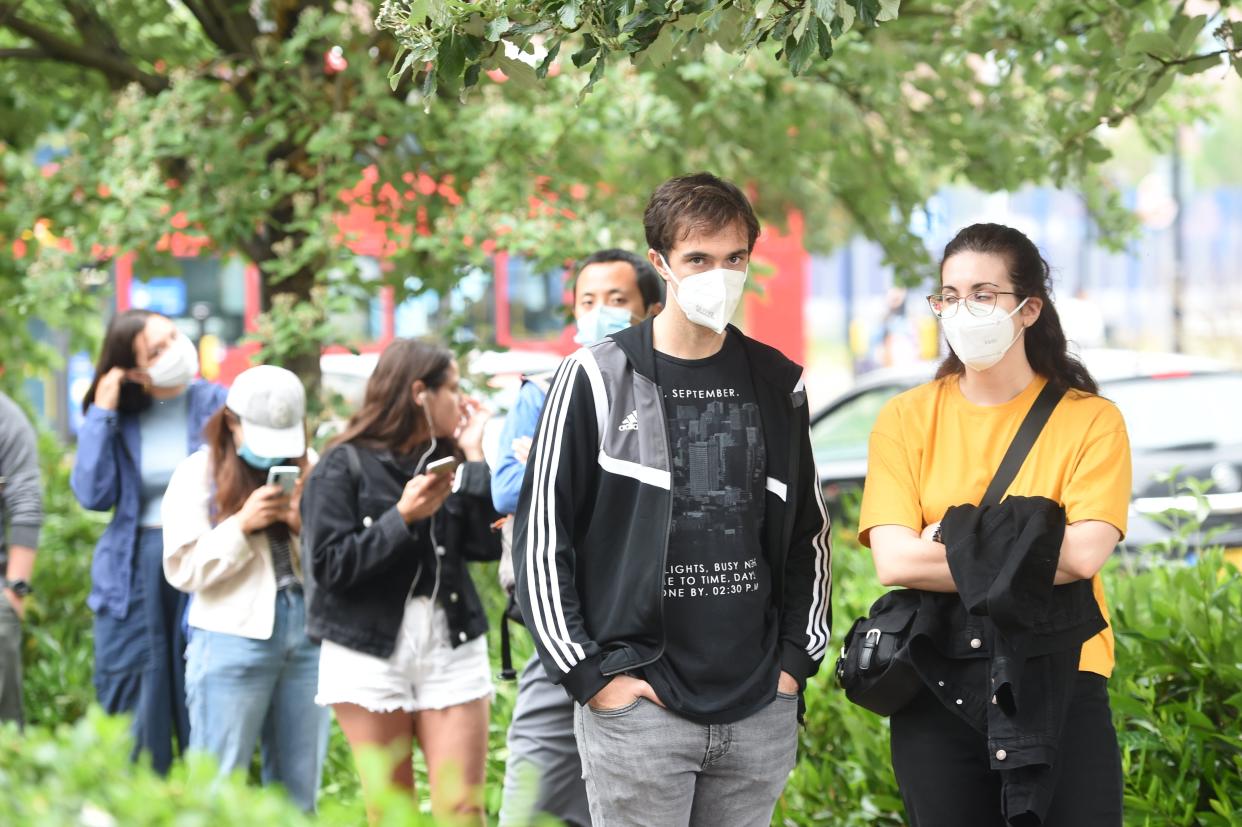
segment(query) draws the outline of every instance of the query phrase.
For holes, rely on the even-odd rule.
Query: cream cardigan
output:
[[[212,526],[210,515],[212,485],[209,456],[206,449],[201,449],[180,463],[173,474],[163,499],[162,512],[164,546],[163,569],[167,581],[178,590],[193,594],[187,622],[192,627],[254,639],[270,639],[274,625],[276,584],[267,532],[243,533],[238,515],[234,515]],[[302,579],[298,537],[290,536],[290,554],[295,576]]]

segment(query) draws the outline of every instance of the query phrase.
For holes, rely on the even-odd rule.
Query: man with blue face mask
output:
[[[508,741],[509,752],[500,817],[501,825],[527,825],[537,813],[549,814],[572,826],[585,827],[591,823],[578,753],[573,732],[573,702],[565,690],[551,682],[535,655],[521,673]],[[649,262],[634,254],[617,248],[594,252],[578,263],[574,286],[575,343],[590,345],[662,311],[663,282]],[[516,510],[528,453],[545,402],[551,374],[525,377],[515,405],[506,417],[500,440],[501,457],[492,476],[492,500],[499,513],[510,514]],[[507,554],[501,565],[501,582],[512,592],[512,570]]]
[[[706,172],[668,180],[655,191],[643,216],[650,260],[668,284],[668,306],[654,318],[581,349],[562,364],[553,380],[531,453],[514,527],[515,593],[545,669],[575,700],[574,725],[592,819],[616,827],[702,827],[767,824],[797,758],[797,717],[806,680],[817,671],[829,641],[830,601],[829,528],[809,439],[807,403],[799,365],[729,324],[739,305],[760,224],[739,187]]]

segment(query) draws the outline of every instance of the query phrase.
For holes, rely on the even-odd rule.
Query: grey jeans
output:
[[[541,813],[554,816],[572,827],[592,827],[579,755],[574,733],[574,702],[564,689],[550,680],[537,655],[530,659],[520,675],[517,696],[507,741],[509,756],[506,766],[503,795],[499,820],[501,827],[526,827]]]
[[[797,760],[797,696],[778,693],[773,702],[744,720],[731,724],[706,725],[689,721],[642,698],[621,709],[600,711],[576,705],[575,727],[594,827],[767,827],[776,803]]]
[[[21,649],[22,629],[21,622],[6,595],[0,592],[0,723],[11,721],[21,724],[23,719],[22,706]]]

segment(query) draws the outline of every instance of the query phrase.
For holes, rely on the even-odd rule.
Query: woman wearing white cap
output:
[[[224,773],[249,768],[256,742],[261,744],[264,783],[280,782],[303,809],[313,811],[328,739],[328,714],[314,703],[318,674],[319,647],[307,639],[298,543],[301,521],[298,506],[302,472],[308,468],[305,432],[305,393],[299,378],[283,368],[261,365],[239,374],[228,394],[226,406],[206,424],[206,447],[184,460],[175,471],[164,498],[164,572],[170,584],[193,595],[187,620],[192,630],[186,657],[186,691],[191,725],[190,748],[215,754]]]

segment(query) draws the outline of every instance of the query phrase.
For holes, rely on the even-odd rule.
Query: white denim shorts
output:
[[[394,652],[386,659],[359,652],[327,640],[322,641],[316,703],[322,706],[350,702],[374,712],[436,710],[492,696],[494,690],[485,635],[453,648],[450,643],[447,619],[444,610],[423,596],[407,601]]]

